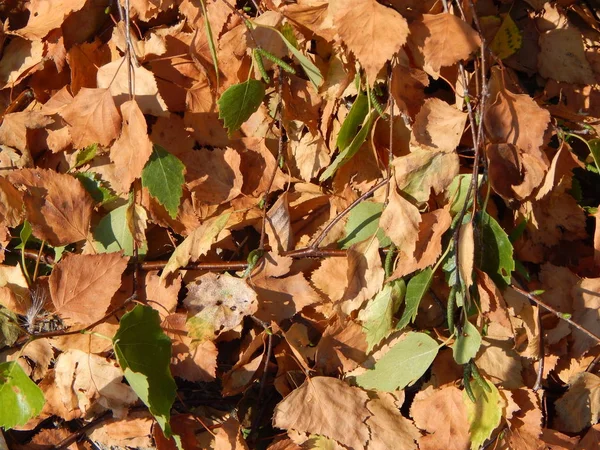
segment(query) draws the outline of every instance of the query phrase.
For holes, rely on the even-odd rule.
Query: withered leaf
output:
[[[106,253],[108,254],[90,255],[68,254],[54,267],[49,279],[50,292],[57,314],[68,324],[78,323],[88,325],[102,318],[105,314],[110,304],[112,298],[121,285],[121,276],[127,265],[127,259],[116,253]]]
[[[34,235],[49,242],[52,246],[59,246],[81,241],[87,238],[94,201],[77,179],[70,175],[58,173],[50,170],[36,169],[24,169],[10,173],[9,179],[14,185],[25,187],[24,198],[27,217],[33,229]]]

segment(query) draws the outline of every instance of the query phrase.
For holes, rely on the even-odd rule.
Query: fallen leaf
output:
[[[73,141],[73,146],[78,149],[94,144],[108,146],[118,135],[121,125],[121,117],[116,107],[111,92],[107,89],[101,89],[81,88],[71,103],[59,113],[70,126],[69,130]]]
[[[578,433],[586,427],[596,424],[600,419],[600,377],[588,372],[582,372],[574,376],[569,382],[569,388],[565,394],[555,402],[557,413],[557,428],[562,431],[569,433]]]
[[[50,293],[57,313],[68,324],[78,323],[88,325],[104,317],[112,298],[121,284],[121,276],[127,265],[127,260],[117,253],[107,253],[109,254],[91,255],[68,254],[54,267],[49,279]]]
[[[394,10],[378,3],[374,0],[359,0],[352,3],[337,0],[331,8],[338,35],[354,54],[365,70],[369,84],[373,84],[379,72],[388,60],[405,44],[409,30],[406,20]],[[361,27],[357,29],[356,23],[361,23]]]
[[[121,105],[121,113],[123,117],[123,125],[120,136],[113,145],[110,151],[110,156],[116,167],[115,175],[121,184],[114,187],[123,193],[128,192],[134,180],[138,179],[142,176],[142,171],[152,152],[152,144],[147,134],[147,123],[136,101],[132,100],[126,102]]]
[[[200,341],[213,339],[218,334],[236,328],[242,321],[245,316],[254,314],[257,310],[257,295],[248,285],[244,279],[231,276],[227,274],[219,275],[208,273],[198,278],[194,283],[188,284],[188,294],[184,300],[189,316],[187,323],[188,330],[192,338]]]
[[[69,175],[41,169],[24,169],[10,173],[9,180],[16,186],[24,186],[25,190],[24,197],[27,218],[31,225],[35,236],[48,242],[55,247],[81,241],[87,238],[94,201],[77,179]]]
[[[409,45],[416,55],[419,63],[428,74],[437,80],[441,68],[455,64],[461,60],[465,60],[480,47],[480,39],[477,33],[465,22],[455,15],[448,13],[441,14],[424,14],[422,18],[410,24]]]
[[[462,136],[467,118],[467,113],[462,112],[451,106],[447,103],[436,98],[426,99],[415,119],[412,131],[412,140],[411,144],[431,149],[447,151],[452,151],[456,149]]]
[[[453,386],[446,386],[436,390],[431,386],[417,394],[409,412],[414,420],[417,427],[428,433],[418,439],[419,449],[424,450],[437,450],[441,449],[456,450],[464,450],[470,446],[467,412],[463,399],[461,390]]]
[[[323,435],[352,448],[365,448],[366,444],[370,437],[368,429],[364,422],[372,415],[366,407],[368,399],[366,392],[360,389],[349,386],[342,381],[334,378],[324,377],[316,377],[309,379],[290,394],[276,406],[273,418],[274,425],[279,428],[296,430],[308,433]],[[343,422],[337,419],[343,417]]]

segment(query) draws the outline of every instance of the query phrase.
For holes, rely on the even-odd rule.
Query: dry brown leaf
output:
[[[421,221],[421,215],[417,207],[397,192],[394,185],[390,191],[388,203],[380,217],[379,226],[397,247],[407,254],[414,254],[419,233],[419,225]]]
[[[458,255],[458,261],[460,277],[464,283],[466,288],[469,289],[473,284],[473,276],[475,252],[475,246],[473,222],[469,221],[461,226],[459,232]]]
[[[121,125],[121,117],[116,107],[111,92],[107,89],[98,89],[82,88],[74,98],[72,103],[65,107],[60,114],[70,126],[69,130],[73,141],[73,146],[78,149],[94,144],[108,146],[118,135]]]
[[[309,130],[298,140],[292,140],[289,144],[291,153],[293,157],[293,161],[298,171],[298,175],[304,180],[308,182],[312,179],[316,177],[321,170],[329,165],[331,158],[330,152],[325,142],[321,136],[317,134],[312,134]]]
[[[478,34],[465,22],[458,17],[448,13],[441,14],[424,14],[422,18],[410,24],[409,46],[416,56],[424,71],[437,80],[441,67],[454,65],[461,60],[466,59],[480,47],[480,39]]]
[[[314,285],[317,289],[328,297],[330,301],[337,302],[341,300],[347,287],[348,264],[349,264],[348,258],[327,258],[322,261],[317,269],[312,273],[311,280]],[[331,280],[335,280],[334,284]]]
[[[70,175],[57,173],[51,170],[33,169],[24,169],[10,173],[9,180],[17,186],[23,186],[25,190],[24,198],[27,215],[35,236],[46,241],[55,247],[84,240],[87,238],[94,201],[77,179]]]
[[[540,52],[538,59],[538,68],[541,76],[564,82],[578,84],[595,84],[596,80],[591,66],[587,59],[582,36],[578,29],[574,27],[553,29],[541,34],[539,38]]]
[[[407,155],[394,158],[392,164],[394,167],[394,175],[399,188],[420,202],[425,202],[429,199],[432,188],[436,193],[440,193],[446,189],[458,173],[459,169],[459,160],[458,156],[455,152],[435,151],[425,149],[418,147],[411,149],[411,153]]]
[[[258,309],[255,316],[268,323],[272,321],[280,324],[282,320],[290,318],[307,306],[317,304],[321,302],[321,297],[311,286],[302,273],[298,273],[290,276],[280,278],[268,276],[266,272],[264,275],[252,276],[251,282],[258,296]]]
[[[25,215],[23,209],[23,196],[6,177],[0,177],[0,223],[7,227],[17,227],[23,220]]]
[[[34,71],[43,58],[44,43],[38,40],[32,41],[18,37],[14,37],[5,47],[3,52],[3,56],[0,61],[0,90],[7,87],[14,86],[21,78]]]
[[[406,20],[393,9],[380,4],[375,0],[357,0],[353,2],[348,2],[341,0],[336,0],[331,7],[337,32],[342,40],[354,54],[364,69],[370,84],[373,85],[379,72],[393,55],[398,52],[405,43],[409,32]],[[362,24],[358,29],[357,23]]]
[[[323,435],[352,448],[364,448],[370,436],[365,421],[372,415],[366,407],[368,397],[365,391],[348,385],[338,379],[326,377],[314,377],[295,390],[276,406],[273,418],[274,425],[279,428],[296,430],[307,433]],[[345,420],[338,420],[341,416]]]
[[[461,112],[447,103],[437,98],[426,99],[415,119],[413,126],[411,145],[416,145],[437,150],[452,151],[456,149],[463,133],[467,117],[467,113]]]
[[[230,148],[221,149],[190,151],[180,153],[182,162],[186,165],[186,177],[187,185],[192,192],[194,201],[216,205],[228,202],[240,195],[243,182],[243,176],[241,170],[241,159],[237,151]]]
[[[216,374],[217,360],[217,349],[215,344],[211,341],[207,340],[200,342],[194,341],[188,334],[186,323],[187,318],[186,314],[180,313],[175,313],[164,318],[162,326],[165,332],[172,340],[172,364],[171,366],[173,375],[189,381],[196,382],[200,381],[207,382],[214,380]]]
[[[510,448],[529,450],[540,450],[540,437],[542,430],[542,412],[540,406],[540,402],[537,394],[529,389],[510,390],[511,398],[519,408],[509,420],[509,430],[505,440]]]
[[[294,240],[292,231],[288,197],[287,193],[283,193],[271,207],[267,212],[266,217],[266,231],[272,250],[277,254],[293,249],[294,245]]]
[[[168,108],[159,92],[155,76],[152,72],[142,66],[136,67],[134,63],[133,74],[135,80],[134,84],[135,88],[133,93],[142,113],[159,117],[162,116],[168,116]],[[114,98],[114,102],[118,107],[129,99],[129,83],[127,65],[123,59],[118,59],[107,64],[99,68],[97,74],[97,81],[98,87],[107,89]]]
[[[381,288],[384,280],[385,274],[379,254],[379,240],[375,237],[353,245],[348,249],[348,269],[347,273],[348,285],[342,298],[339,303],[339,308],[343,313],[348,315],[360,308],[363,303],[374,296]]]
[[[126,102],[121,105],[121,113],[123,117],[123,123],[121,134],[112,147],[110,151],[110,156],[111,160],[115,165],[115,177],[121,183],[117,186],[113,186],[120,192],[124,193],[128,192],[134,180],[140,178],[142,171],[152,152],[152,145],[147,133],[147,123],[135,99]]]
[[[436,390],[431,386],[417,394],[410,410],[416,426],[428,433],[418,439],[419,449],[424,450],[437,450],[441,449],[454,450],[463,450],[470,447],[469,422],[461,391],[454,386],[446,386]]]
[[[28,8],[30,12],[29,19],[25,27],[18,30],[18,34],[31,40],[40,40],[45,37],[52,30],[61,26],[67,16],[73,12],[81,9],[87,1],[83,0],[61,0],[49,2],[44,0],[34,0],[29,3]]]
[[[122,382],[123,373],[120,367],[115,362],[100,356],[73,349],[63,353],[57,358],[55,366],[55,382],[60,395],[65,404],[77,405],[82,417],[91,417],[108,409],[112,410],[114,416],[121,418],[126,416],[128,407],[139,399],[131,387]]]
[[[573,306],[573,321],[597,336],[600,336],[600,278],[584,278],[572,288]],[[598,343],[598,342],[577,329],[573,329],[573,350],[577,356],[581,355]]]
[[[90,432],[89,437],[93,442],[97,442],[106,446],[132,447],[135,448],[152,448],[151,430],[154,420],[149,411],[142,411],[132,413],[124,419],[112,419],[104,422]]]
[[[600,419],[600,377],[591,373],[583,372],[574,376],[569,382],[569,389],[561,398],[556,401],[557,421],[557,429],[569,433],[577,433],[586,427],[597,423]]]
[[[419,431],[410,420],[402,416],[399,410],[402,402],[399,402],[392,393],[384,392],[378,392],[367,402],[367,407],[373,415],[366,420],[371,433],[371,438],[367,445],[366,449],[371,450],[382,450],[394,448],[400,450],[417,450],[417,446],[416,442],[420,436]]]
[[[489,144],[486,148],[486,155],[488,159],[490,181],[495,192],[507,199],[512,199],[523,200],[529,197],[542,183],[546,174],[548,167],[545,161],[529,154],[512,144]]]
[[[37,111],[27,111],[21,112],[6,114],[0,128],[0,143],[11,147],[23,152],[27,151],[31,147],[33,138],[32,134],[32,130],[42,129],[52,123],[51,119],[43,115]]]
[[[539,149],[543,143],[544,133],[550,122],[550,113],[546,110],[541,108],[529,95],[512,93],[505,86],[504,78],[500,69],[493,69],[489,87],[490,93],[490,99],[485,110],[484,123],[490,139],[493,143],[505,143],[514,145],[534,157],[539,158],[544,161],[545,155]]]
[[[442,237],[451,224],[452,218],[447,207],[427,213],[421,215],[421,221],[419,225],[419,235],[415,251],[413,255],[408,254],[400,250],[400,255],[394,273],[390,276],[390,280],[396,279],[409,274],[413,272],[435,264],[442,251]]]
[[[519,356],[512,348],[512,342],[507,342],[489,341],[484,339],[484,342],[475,361],[478,368],[486,379],[497,385],[501,386],[507,389],[517,389],[523,387],[524,384],[521,372],[523,368],[522,362]]]
[[[321,369],[324,374],[336,375],[346,373],[355,369],[356,367],[367,359],[367,343],[365,334],[362,325],[349,319],[344,321],[338,318],[326,328],[317,346],[316,351],[315,363],[317,367]]]
[[[215,443],[214,450],[248,450],[248,446],[242,436],[242,427],[238,420],[230,416],[226,421],[224,421],[218,429],[215,435]]]
[[[121,276],[127,266],[127,259],[116,253],[109,253],[97,255],[90,255],[68,254],[54,267],[49,279],[49,283],[52,301],[56,309],[56,313],[68,324],[78,323],[88,325],[102,318],[106,312],[114,295],[121,284]]]

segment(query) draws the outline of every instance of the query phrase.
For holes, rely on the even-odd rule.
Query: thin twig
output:
[[[510,286],[516,291],[525,296],[538,305],[544,308],[571,325],[591,338],[598,343],[600,343],[600,337],[596,335],[581,325],[575,322],[563,314],[544,302],[536,296],[520,288],[513,284]]]
[[[364,200],[374,194],[374,192],[388,183],[388,179],[387,178],[377,184],[356,200],[335,217],[321,232],[313,241],[308,247],[316,250],[321,242],[325,239],[326,236],[333,227],[347,214],[356,206]]]
[[[74,443],[90,430],[96,427],[113,418],[111,410],[108,410],[90,422],[73,433],[56,445],[55,449],[60,450],[68,448],[72,444]]]

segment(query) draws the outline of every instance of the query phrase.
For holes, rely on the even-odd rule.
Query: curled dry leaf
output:
[[[125,102],[121,106],[121,111],[123,118],[123,125],[121,134],[112,147],[110,153],[110,157],[115,165],[115,179],[121,183],[114,187],[121,192],[128,192],[132,182],[136,179],[140,179],[142,171],[152,152],[152,144],[147,134],[147,124],[138,104],[135,100]]]

